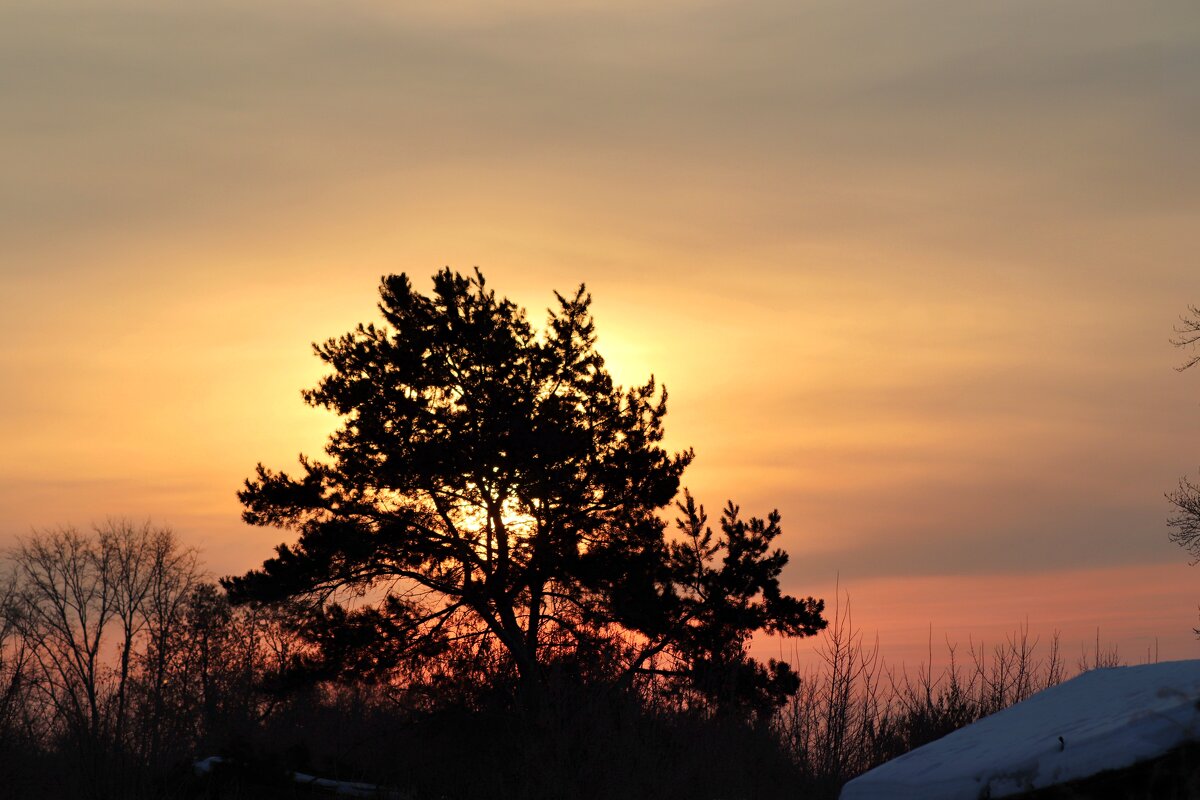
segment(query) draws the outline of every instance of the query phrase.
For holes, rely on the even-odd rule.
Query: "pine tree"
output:
[[[567,662],[623,680],[660,671],[657,658],[669,658],[689,676],[716,664],[747,666],[744,645],[752,631],[767,628],[798,635],[822,628],[820,601],[782,596],[776,581],[787,555],[766,548],[778,532],[778,517],[742,523],[731,509],[719,541],[701,531],[691,547],[670,541],[660,512],[673,501],[693,452],[667,453],[662,444],[667,395],[653,380],[628,390],[615,386],[597,350],[589,296],[583,285],[570,297],[559,296],[542,332],[533,330],[523,310],[488,288],[481,273],[465,276],[445,269],[435,275],[432,295],[419,294],[405,275],[386,276],[380,288],[383,325],[367,324],[314,347],[331,372],[303,396],[309,404],[337,412],[343,422],[327,443],[325,462],[302,457],[297,477],[260,466],[239,494],[246,522],[298,531],[295,545],[280,545],[261,569],[223,582],[236,601],[288,601],[307,608],[306,633],[318,650],[314,663],[325,674],[381,672],[403,664],[461,664],[464,653],[497,657],[528,685],[543,681],[548,665]],[[753,667],[756,685],[791,685],[782,669]],[[689,497],[683,509],[702,527],[703,522]]]

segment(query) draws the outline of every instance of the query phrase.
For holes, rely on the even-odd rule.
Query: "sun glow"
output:
[[[512,496],[502,501],[497,512],[491,510],[488,503],[480,502],[460,501],[450,506],[446,515],[458,536],[474,542],[486,551],[490,543],[495,542],[501,532],[512,542],[529,541],[537,531],[538,522],[534,516],[520,510],[518,500]]]

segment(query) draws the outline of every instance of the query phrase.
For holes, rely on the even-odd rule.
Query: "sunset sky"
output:
[[[379,276],[404,270],[425,290],[435,269],[475,267],[540,322],[554,295],[585,282],[594,296],[601,351],[624,384],[653,374],[670,388],[669,444],[698,451],[685,482],[712,511],[732,497],[749,513],[783,512],[790,591],[832,598],[836,581],[851,594],[856,619],[895,661],[923,658],[928,637],[993,641],[1023,622],[1044,635],[1059,627],[1069,659],[1100,632],[1134,663],[1157,641],[1162,658],[1196,657],[1200,571],[1167,537],[1165,492],[1200,465],[1200,369],[1178,374],[1171,327],[1200,294],[1200,13],[1194,0],[1175,2],[625,2],[618,0],[415,3],[295,0],[0,1],[0,547],[37,528],[123,516],[171,524],[218,575],[256,566],[282,534],[242,525],[235,493],[258,461],[287,469],[301,451],[317,455],[335,420],[299,400],[322,373],[309,345],[374,318]]]

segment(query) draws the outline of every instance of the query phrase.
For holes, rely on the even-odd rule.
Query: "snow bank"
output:
[[[884,764],[847,783],[840,800],[862,800],[878,798],[941,800],[1003,797],[1066,782],[1154,758],[1187,741],[1200,739],[1200,660],[1092,670]]]

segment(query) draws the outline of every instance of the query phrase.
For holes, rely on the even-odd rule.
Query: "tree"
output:
[[[600,662],[621,681],[662,673],[655,660],[669,656],[691,675],[711,663],[750,665],[742,649],[750,634],[763,628],[801,636],[823,627],[821,601],[783,596],[776,579],[788,557],[767,547],[778,532],[778,519],[739,521],[735,507],[727,511],[720,538],[715,541],[689,498],[684,507],[691,544],[669,542],[660,512],[672,502],[693,452],[668,453],[662,446],[667,395],[653,380],[628,390],[615,386],[597,350],[589,296],[582,285],[570,298],[559,295],[543,332],[534,331],[521,308],[488,288],[481,273],[465,276],[445,269],[434,276],[431,296],[416,293],[405,274],[386,276],[380,288],[383,325],[367,324],[313,347],[332,372],[302,396],[310,404],[337,412],[343,421],[326,446],[328,462],[301,457],[298,477],[259,466],[240,494],[246,522],[298,531],[296,544],[281,544],[262,569],[223,581],[235,602],[291,601],[307,607],[306,632],[321,656],[312,665],[326,674],[367,673],[422,664],[471,648],[509,664],[524,685],[538,685],[552,664],[593,669]],[[781,667],[771,667],[767,678],[788,683]]]
[[[20,641],[4,648],[20,657],[20,672],[14,675],[26,683],[22,698],[42,725],[39,734],[68,748],[89,792],[98,796],[122,795],[122,756],[134,754],[143,710],[153,714],[156,708],[139,708],[141,649],[169,620],[161,617],[163,607],[172,607],[195,579],[195,553],[181,548],[170,529],[112,519],[88,535],[70,527],[40,531],[21,541],[12,553],[14,576],[3,603],[4,618]]]
[[[1193,483],[1187,476],[1180,479],[1177,489],[1167,494],[1168,499],[1174,508],[1174,514],[1169,519],[1169,524],[1173,529],[1170,534],[1171,540],[1189,552],[1196,562],[1200,562],[1200,484]],[[1177,369],[1182,372],[1200,363],[1200,353],[1196,353],[1196,346],[1200,341],[1200,307],[1190,305],[1188,314],[1181,317],[1180,324],[1175,328],[1176,338],[1171,341],[1176,347],[1187,348],[1192,351],[1187,360]]]
[[[233,608],[221,587],[193,577],[180,592],[162,593],[169,602],[157,607],[156,618],[135,658],[135,680],[140,689],[140,707],[136,709],[141,726],[140,750],[149,764],[161,764],[199,752],[216,752],[242,739],[279,707],[278,679],[295,635],[277,619],[273,609],[249,607]]]
[[[18,584],[14,575],[0,575],[0,760],[5,754],[5,744],[17,742],[30,715],[29,686],[31,669],[29,648],[20,633],[20,600]]]
[[[677,667],[664,673],[684,678],[688,686],[720,709],[751,710],[762,717],[777,708],[799,689],[799,678],[786,662],[770,660],[765,667],[747,655],[750,636],[758,630],[790,636],[811,636],[826,626],[822,601],[795,598],[782,593],[778,578],[789,558],[783,550],[769,548],[782,531],[777,510],[765,518],[741,519],[739,507],[729,501],[721,516],[719,538],[707,525],[707,514],[687,491],[677,506],[682,515],[676,523],[682,538],[671,544],[666,562],[670,575],[661,597],[648,607],[657,609],[659,617],[655,624],[640,626],[649,635],[647,644],[632,663],[635,670],[641,670],[642,658],[660,648]]]

